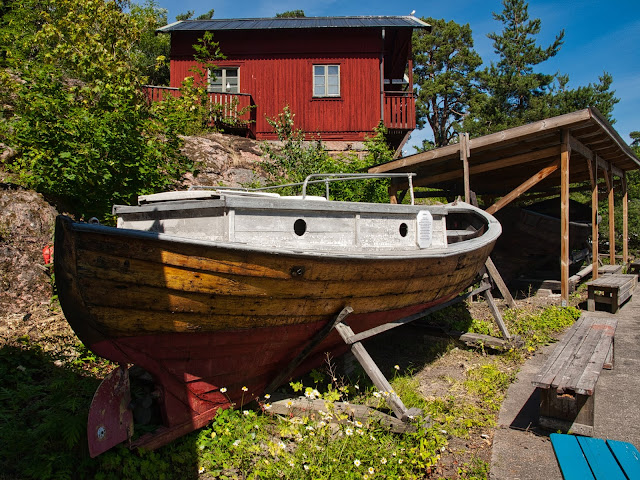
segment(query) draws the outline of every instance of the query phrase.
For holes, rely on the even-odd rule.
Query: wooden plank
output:
[[[598,248],[599,228],[597,219],[598,215],[598,178],[597,169],[598,167],[597,162],[594,158],[591,162],[591,166],[593,171],[592,176],[593,179],[592,184],[591,207],[592,217],[592,278],[597,279],[599,275],[598,268]]]
[[[568,282],[569,274],[569,257],[570,253],[569,238],[569,194],[570,170],[569,168],[570,158],[569,131],[564,128],[563,133],[561,157],[561,253],[561,294],[563,306],[568,303],[569,293],[569,286]]]
[[[635,446],[632,443],[613,440],[607,440],[607,445],[614,455],[617,461],[625,473],[628,479],[632,480],[636,480],[640,479],[640,454]]]
[[[593,352],[600,341],[602,336],[602,330],[592,326],[588,331],[584,340],[577,349],[564,370],[563,374],[556,376],[555,382],[559,392],[575,392],[576,385],[583,375]],[[599,374],[599,370],[595,377],[591,375],[585,378],[584,387],[584,391],[578,393],[592,395]],[[599,367],[604,363],[604,356]]]
[[[379,391],[389,393],[383,397],[387,403],[397,417],[404,420],[408,415],[408,410],[404,405],[400,398],[393,391],[393,389],[364,347],[359,341],[351,345],[351,351]],[[353,330],[347,325],[343,323],[338,323],[335,328],[346,343],[348,338],[354,336]]]
[[[622,183],[623,196],[622,200],[622,204],[623,212],[622,210],[623,220],[623,263],[625,266],[628,262],[628,245],[629,241],[628,222],[628,191],[627,186],[626,173],[623,172]]]
[[[589,328],[593,324],[595,316],[582,315],[565,334],[541,369],[532,382],[536,386],[546,388],[550,387],[554,382],[554,378],[561,372],[561,368],[570,360],[572,354],[583,341]]]
[[[463,171],[464,193],[466,203],[470,203],[470,194],[469,171],[469,163],[468,158],[470,154],[469,147],[469,133],[463,133],[459,135],[460,154],[460,158],[463,164]]]
[[[552,433],[550,437],[555,454],[564,479],[565,480],[586,480],[594,478],[588,463],[579,445],[575,436]]]
[[[614,194],[613,177],[610,171],[605,174],[611,180],[608,184],[608,203],[609,225],[609,240],[610,262],[611,265],[615,265],[615,210],[614,212],[615,204]]]
[[[370,421],[378,422],[386,428],[395,433],[410,433],[416,431],[416,426],[389,415],[367,406],[341,402],[336,402],[332,403],[333,408],[330,412],[327,407],[327,403],[321,399],[312,400],[305,397],[293,398],[276,396],[272,394],[272,399],[270,413],[289,416],[290,415],[298,416],[312,413],[316,413],[320,411],[328,413],[337,413],[347,415],[349,420],[358,420],[367,425]],[[335,414],[332,421],[343,423],[348,419],[342,420]]]
[[[503,279],[491,258],[489,256],[484,264],[489,274],[496,284],[503,297],[507,304],[511,308],[515,308],[516,306],[515,302],[510,292]]]
[[[493,214],[520,196],[532,187],[546,178],[557,170],[560,166],[560,161],[556,160],[544,168],[517,187],[508,194],[492,205],[486,210],[488,213]]]
[[[600,319],[598,324],[593,326],[592,330],[596,329],[601,332],[598,341],[593,350],[586,365],[583,368],[583,372],[574,384],[574,376],[569,382],[568,387],[577,393],[584,394],[592,394],[600,374],[612,350],[612,345],[617,325],[617,320],[612,318]],[[582,346],[587,348],[586,354],[589,355],[589,352],[586,341]]]
[[[504,322],[490,291],[491,290],[487,290],[483,293],[485,298],[496,323],[502,334],[505,340],[510,340],[511,337]]]
[[[605,440],[599,438],[577,437],[577,441],[585,456],[593,474],[596,479],[617,480],[627,480],[627,478],[617,462],[611,451],[606,444]]]

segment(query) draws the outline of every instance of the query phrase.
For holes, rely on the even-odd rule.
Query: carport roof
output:
[[[586,182],[590,179],[588,157],[597,158],[601,168],[611,168],[614,174],[621,176],[623,172],[640,168],[640,161],[611,125],[596,108],[585,109],[469,140],[468,156],[470,187],[476,194],[504,195],[559,158],[563,142],[563,131],[568,130],[571,148],[570,163],[570,183]],[[412,172],[417,173],[413,185],[437,188],[457,193],[463,193],[463,165],[460,152],[460,144],[454,144],[402,158],[397,160],[370,168],[369,173],[396,172]],[[560,169],[534,186],[529,192],[545,191],[560,184]]]

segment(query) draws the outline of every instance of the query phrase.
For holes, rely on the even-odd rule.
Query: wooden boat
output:
[[[141,437],[134,443],[152,449],[206,424],[219,409],[248,402],[264,393],[266,387],[346,305],[354,309],[347,322],[355,333],[406,317],[451,299],[475,281],[501,231],[500,224],[485,212],[465,203],[436,206],[399,205],[338,202],[315,197],[290,198],[267,193],[220,190],[202,190],[166,193],[140,197],[138,206],[114,206],[118,228],[73,221],[63,215],[57,218],[55,240],[55,268],[58,293],[66,318],[81,340],[97,354],[125,366],[131,363],[145,370],[152,387],[146,397],[130,400],[128,371],[124,367],[115,371],[98,389],[89,416],[89,443],[93,456],[132,436],[132,412],[153,404],[159,408],[163,425],[153,434]],[[291,373],[299,376],[324,362],[326,351],[338,356],[349,348],[334,330]]]

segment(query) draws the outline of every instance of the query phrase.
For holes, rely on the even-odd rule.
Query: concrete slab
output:
[[[554,344],[542,349],[524,364],[515,382],[510,387],[499,414],[498,427],[494,436],[490,474],[491,480],[563,480],[548,436],[551,432],[540,429],[537,424],[539,400],[531,381],[553,350]],[[618,325],[615,336],[615,365],[612,371],[602,371],[596,387],[594,437],[630,442],[640,448],[640,410],[637,405],[640,394],[640,289],[636,289],[634,296],[617,312]]]

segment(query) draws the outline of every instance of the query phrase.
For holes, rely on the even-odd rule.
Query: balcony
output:
[[[210,105],[215,105],[216,110],[212,117],[212,124],[224,130],[231,130],[237,133],[240,131],[251,137],[255,138],[255,105],[250,94],[244,94],[240,93],[236,94],[212,92],[208,94]],[[145,85],[143,90],[148,102],[153,102],[162,101],[170,97],[179,98],[181,95],[180,89],[174,87],[156,86]]]
[[[389,131],[398,130],[412,131],[416,128],[415,107],[415,98],[413,92],[389,91],[384,91],[384,113],[383,111],[384,125]]]

